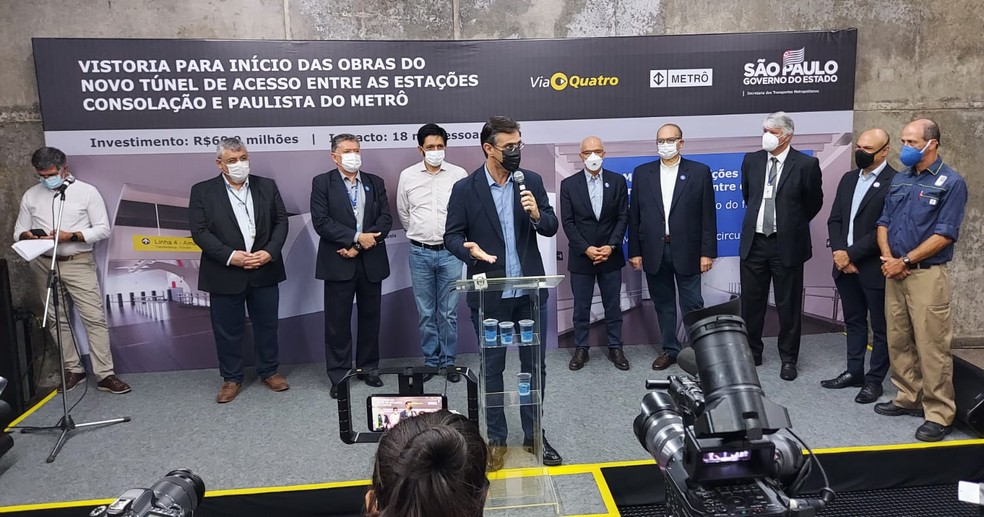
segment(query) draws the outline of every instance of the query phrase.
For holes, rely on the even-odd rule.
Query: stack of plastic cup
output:
[[[483,320],[484,336],[484,347],[494,347],[498,346],[498,327],[499,323],[498,320],[492,318]]]

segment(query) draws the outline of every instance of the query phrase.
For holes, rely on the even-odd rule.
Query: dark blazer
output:
[[[449,200],[444,242],[449,251],[467,264],[467,277],[483,273],[490,277],[505,277],[505,242],[494,202],[483,165],[465,178],[455,183]],[[535,230],[528,214],[521,208],[519,185],[514,183],[514,221],[516,246],[524,276],[541,276],[545,274],[537,242],[536,233],[550,238],[555,235],[559,226],[558,220],[550,204],[540,174],[522,169],[525,176],[525,185],[535,197],[541,216]],[[497,257],[496,263],[479,262],[471,258],[469,250],[463,246],[465,242],[476,242],[486,252]],[[500,297],[487,295],[485,301],[487,311],[492,310],[499,305]],[[478,308],[478,294],[473,292],[467,295],[468,306]],[[541,291],[541,304],[546,297],[546,289]]]
[[[809,223],[819,212],[823,204],[822,175],[818,159],[791,148],[782,168],[775,195],[777,234],[780,261],[783,266],[789,267],[801,264],[813,257]],[[762,150],[745,154],[741,169],[741,184],[743,199],[746,205],[740,242],[740,258],[746,260],[754,237],[757,218],[763,200],[768,152]]]
[[[863,287],[873,289],[884,289],[885,279],[881,271],[880,251],[877,241],[877,222],[880,216],[893,179],[897,172],[891,165],[886,165],[864,195],[854,219],[854,244],[847,246],[847,238],[850,227],[849,222],[854,193],[859,174],[859,169],[852,170],[844,174],[839,183],[827,223],[829,243],[832,251],[842,250],[846,251],[851,261],[859,270],[857,274]],[[839,277],[842,273],[834,266],[833,271],[834,278]]]
[[[607,170],[602,171],[603,192],[600,219],[595,218],[589,194],[584,169],[563,180],[560,187],[560,207],[563,227],[569,243],[568,262],[568,271],[573,273],[590,274],[613,271],[624,267],[625,261],[622,249],[622,244],[628,222],[628,193],[624,176]],[[608,260],[595,266],[584,253],[589,246],[604,246],[609,244],[615,248]]]
[[[715,203],[711,174],[707,165],[681,157],[669,215],[672,260],[676,272],[681,275],[695,275],[700,273],[700,256],[717,257],[717,232]],[[638,166],[633,172],[628,234],[628,249],[630,257],[642,256],[644,270],[652,274],[659,270],[663,254],[666,215],[663,200],[660,179],[660,160]]]
[[[189,224],[193,240],[202,249],[198,288],[209,293],[227,295],[240,294],[250,287],[262,287],[274,285],[286,279],[286,275],[281,255],[288,231],[288,217],[278,188],[274,180],[251,174],[248,179],[256,233],[252,250],[245,250],[246,245],[229,198],[225,180],[221,174],[213,178],[197,183],[192,187],[189,200]],[[253,252],[264,250],[271,255],[272,261],[259,268],[250,270],[226,264],[232,253],[237,250]]]
[[[384,181],[378,176],[360,170],[360,177],[365,193],[365,205],[362,223],[362,233],[381,233],[376,246],[360,252],[357,257],[350,259],[338,255],[337,250],[352,247],[357,223],[346,186],[337,168],[313,177],[310,207],[313,226],[320,238],[316,268],[316,278],[329,281],[345,281],[355,278],[357,260],[362,260],[369,282],[380,282],[389,276],[390,272],[385,241],[392,227],[392,221]]]

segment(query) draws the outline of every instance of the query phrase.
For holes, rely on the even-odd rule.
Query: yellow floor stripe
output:
[[[610,468],[629,467],[655,464],[654,459],[639,460],[621,461],[565,465],[554,467],[507,469],[488,475],[491,480],[544,475],[544,470],[552,476],[588,474],[592,475],[608,513],[602,514],[580,515],[575,517],[617,517],[619,513],[601,469]],[[215,490],[206,492],[206,497],[216,497],[295,492],[300,491],[368,486],[371,480],[358,480],[297,485]],[[817,455],[824,454],[885,451],[971,445],[984,445],[984,439],[970,439],[939,442],[830,448],[813,450]],[[0,507],[0,514],[26,511],[80,507],[93,507],[109,503],[114,499],[96,499],[90,500],[43,503]],[[24,419],[54,397],[57,393],[53,392],[13,423],[15,424]]]
[[[5,431],[9,431],[13,427],[17,425],[39,409],[45,404],[57,395],[57,390],[53,390],[48,395],[13,421]]]

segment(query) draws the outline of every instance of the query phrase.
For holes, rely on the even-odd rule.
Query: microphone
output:
[[[694,349],[691,347],[686,347],[680,351],[677,357],[677,364],[687,373],[694,376],[698,376],[698,368],[696,364],[696,358]]]
[[[518,184],[520,193],[527,190],[525,183],[525,174],[520,170],[518,170],[513,173],[513,177],[514,181]],[[531,211],[530,209],[526,209],[527,213]]]
[[[60,197],[64,199],[66,190],[70,184],[74,182],[74,177],[66,178],[58,188],[54,190],[54,197]]]

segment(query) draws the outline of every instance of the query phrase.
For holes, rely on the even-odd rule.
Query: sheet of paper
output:
[[[965,481],[960,481],[958,484],[958,500],[969,503],[978,505],[982,505],[982,491],[984,491],[984,485]]]
[[[14,243],[12,247],[20,257],[27,261],[31,261],[41,255],[52,250],[55,242],[51,239],[26,239]]]

